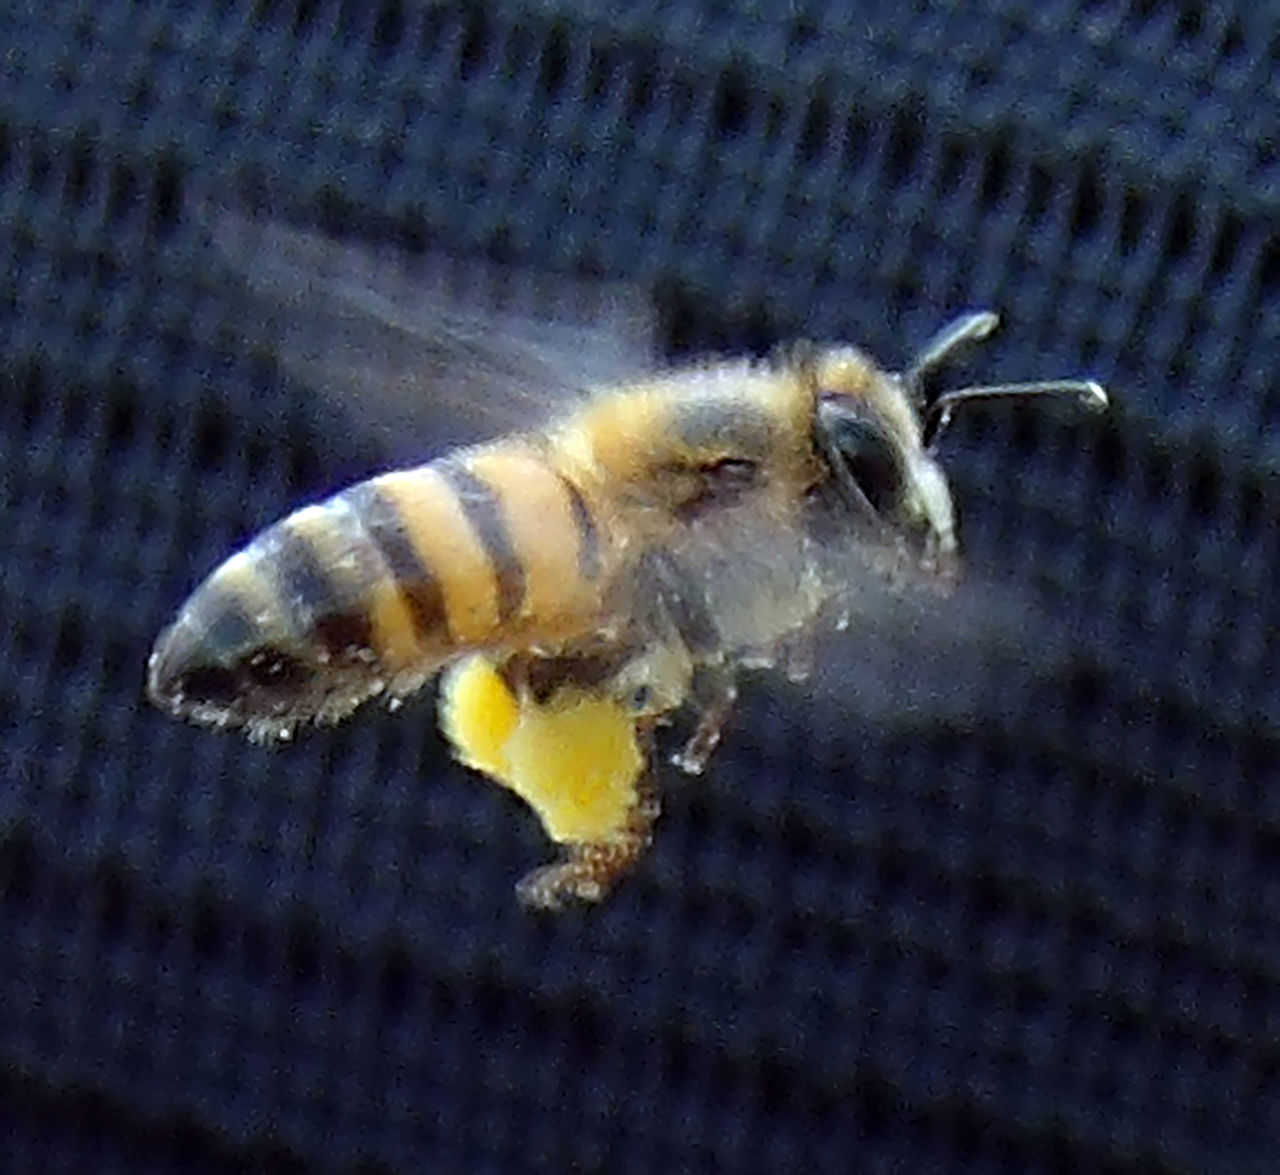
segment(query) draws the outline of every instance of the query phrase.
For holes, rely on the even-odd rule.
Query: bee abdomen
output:
[[[154,701],[173,711],[218,724],[248,724],[264,733],[282,732],[307,719],[337,720],[370,695],[386,690],[399,695],[417,687],[444,662],[461,652],[566,636],[593,622],[606,554],[594,513],[574,484],[526,448],[508,445],[468,451],[426,466],[379,476],[276,523],[218,569],[192,596],[172,628],[162,636],[150,661],[149,688]]]

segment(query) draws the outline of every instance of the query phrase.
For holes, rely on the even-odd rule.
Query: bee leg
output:
[[[697,711],[698,721],[693,733],[680,751],[672,759],[673,763],[687,774],[700,774],[720,740],[722,731],[736,701],[737,689],[733,672],[723,664],[701,666],[695,674],[692,690],[692,702]]]
[[[693,657],[706,661],[722,652],[722,641],[704,594],[671,554],[663,550],[647,555],[644,567],[649,579],[648,583],[665,626],[679,638]]]
[[[813,675],[816,659],[816,636],[810,629],[790,636],[780,645],[777,656],[777,663],[791,682],[800,683],[807,681]]]
[[[636,801],[622,829],[607,841],[596,843],[571,843],[566,845],[563,859],[530,872],[516,886],[517,897],[526,907],[548,910],[559,910],[569,901],[596,903],[602,900],[639,859],[651,843],[653,826],[660,812],[660,798],[650,769],[646,769],[637,785]]]

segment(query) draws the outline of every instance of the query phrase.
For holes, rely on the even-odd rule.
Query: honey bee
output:
[[[741,668],[776,663],[800,676],[805,646],[826,616],[837,617],[865,582],[947,589],[957,570],[956,512],[934,446],[955,407],[976,398],[1069,395],[1101,408],[1107,397],[1097,382],[1076,379],[964,388],[929,398],[925,380],[961,347],[994,331],[994,313],[962,314],[930,341],[905,371],[891,374],[855,346],[794,345],[766,360],[709,360],[595,388],[542,425],[450,451],[426,464],[381,474],[286,516],[232,555],[199,586],[155,645],[148,664],[147,694],[164,711],[208,725],[244,727],[254,739],[288,738],[305,722],[335,723],[375,695],[397,703],[442,673],[440,723],[459,760],[513,790],[533,808],[561,855],[520,882],[520,899],[538,908],[601,899],[648,847],[659,808],[651,763],[654,729],[685,707],[693,712],[693,731],[675,760],[688,773],[703,770],[734,703]]]

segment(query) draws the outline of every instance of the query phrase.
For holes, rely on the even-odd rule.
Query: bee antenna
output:
[[[924,420],[924,434],[926,447],[932,448],[951,419],[954,409],[960,404],[971,400],[1006,398],[1024,398],[1036,396],[1067,396],[1076,398],[1091,410],[1100,411],[1106,408],[1109,402],[1105,389],[1096,381],[1084,379],[1064,379],[969,387],[943,393],[928,405]]]
[[[923,346],[911,364],[899,377],[906,393],[922,413],[925,446],[931,450],[959,404],[975,399],[1016,398],[1046,395],[1075,397],[1094,410],[1106,409],[1108,397],[1101,385],[1092,380],[1076,379],[1053,380],[968,387],[943,393],[931,400],[927,399],[924,387],[925,380],[932,371],[949,360],[957,349],[990,336],[999,325],[999,316],[991,311],[975,311],[960,315],[942,328]]]
[[[908,396],[920,409],[926,406],[924,381],[931,372],[949,361],[955,351],[971,342],[982,341],[991,335],[999,325],[999,316],[991,311],[978,311],[960,315],[942,328],[921,348],[910,365],[900,376]]]

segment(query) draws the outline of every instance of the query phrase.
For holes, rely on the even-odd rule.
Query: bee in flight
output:
[[[427,464],[382,474],[287,516],[230,557],[199,586],[157,642],[148,664],[148,696],[162,710],[206,725],[245,727],[253,738],[287,738],[304,722],[336,723],[369,698],[402,699],[442,672],[441,724],[459,759],[511,789],[533,807],[561,855],[520,882],[521,900],[540,908],[601,899],[648,846],[658,807],[650,760],[654,729],[684,707],[693,711],[693,731],[675,761],[688,773],[702,771],[734,702],[738,669],[774,663],[801,675],[806,640],[866,582],[946,587],[956,570],[957,540],[952,499],[933,447],[956,405],[978,398],[1064,394],[1105,406],[1104,389],[1087,379],[970,387],[928,398],[925,379],[960,346],[991,334],[997,316],[980,311],[960,316],[928,343],[904,373],[889,373],[854,346],[795,345],[766,361],[708,361],[596,387],[539,427],[452,450]],[[402,304],[366,296],[359,298],[376,318],[390,319]]]

